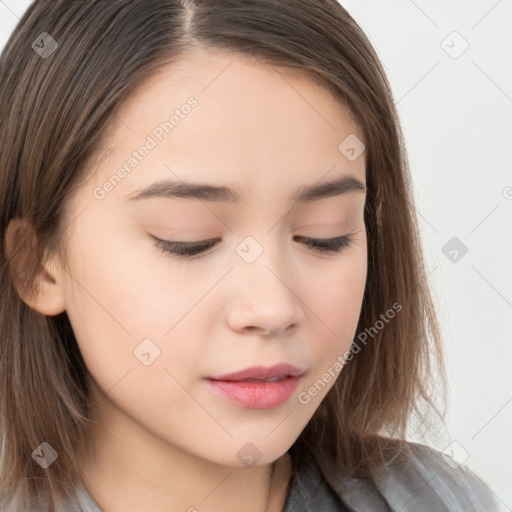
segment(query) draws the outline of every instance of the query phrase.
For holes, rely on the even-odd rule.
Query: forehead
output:
[[[96,183],[103,182],[151,138],[155,146],[122,183],[123,196],[154,179],[170,178],[186,178],[230,185],[238,188],[239,183],[256,186],[258,182],[272,180],[275,186],[295,189],[298,185],[320,180],[324,174],[330,179],[343,174],[353,174],[364,182],[365,172],[365,155],[351,162],[340,152],[339,145],[349,136],[363,137],[349,110],[313,75],[298,69],[271,65],[243,55],[203,49],[195,49],[143,81],[118,108],[107,133],[105,156],[96,176]],[[197,103],[193,108],[183,108],[191,98]],[[174,114],[174,123],[168,124]]]

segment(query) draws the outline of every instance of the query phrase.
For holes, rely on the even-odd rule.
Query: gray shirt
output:
[[[395,461],[383,468],[374,482],[340,476],[336,477],[324,475],[310,455],[306,456],[305,462],[290,480],[286,502],[283,512],[421,512],[504,512],[509,510],[485,483],[468,469],[446,458],[440,453],[423,445],[413,444],[415,456],[408,460]],[[94,501],[84,488],[79,485],[76,496],[77,503],[66,508],[66,512],[76,511],[85,512],[105,512]]]

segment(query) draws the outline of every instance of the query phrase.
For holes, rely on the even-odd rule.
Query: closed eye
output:
[[[164,252],[170,253],[181,258],[190,258],[197,255],[206,256],[208,250],[215,246],[221,240],[218,238],[209,240],[194,242],[180,242],[163,240],[151,235],[155,241],[155,245],[160,248]],[[298,235],[293,238],[305,244],[308,248],[321,253],[335,254],[340,252],[351,245],[353,241],[353,236],[357,233],[353,233],[342,236],[329,239],[319,239],[301,236]]]

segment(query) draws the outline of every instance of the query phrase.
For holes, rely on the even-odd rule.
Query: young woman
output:
[[[434,406],[435,377],[443,373],[439,331],[423,264],[404,145],[388,81],[372,47],[354,20],[335,0],[35,0],[5,46],[0,62],[0,231],[2,238],[0,315],[1,511],[306,511],[444,511],[499,510],[492,493],[478,477],[425,446],[404,440],[410,415]]]

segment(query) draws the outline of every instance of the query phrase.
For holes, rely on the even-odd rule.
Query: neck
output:
[[[129,510],[150,510],[154,512],[207,510],[211,511],[282,512],[285,503],[287,486],[291,476],[291,459],[287,453],[272,464],[250,467],[236,467],[220,465],[193,455],[167,443],[149,432],[118,409],[105,396],[102,400],[103,414],[94,416],[90,436],[90,459],[85,461],[87,478],[83,484],[88,493],[105,512],[119,512]]]

